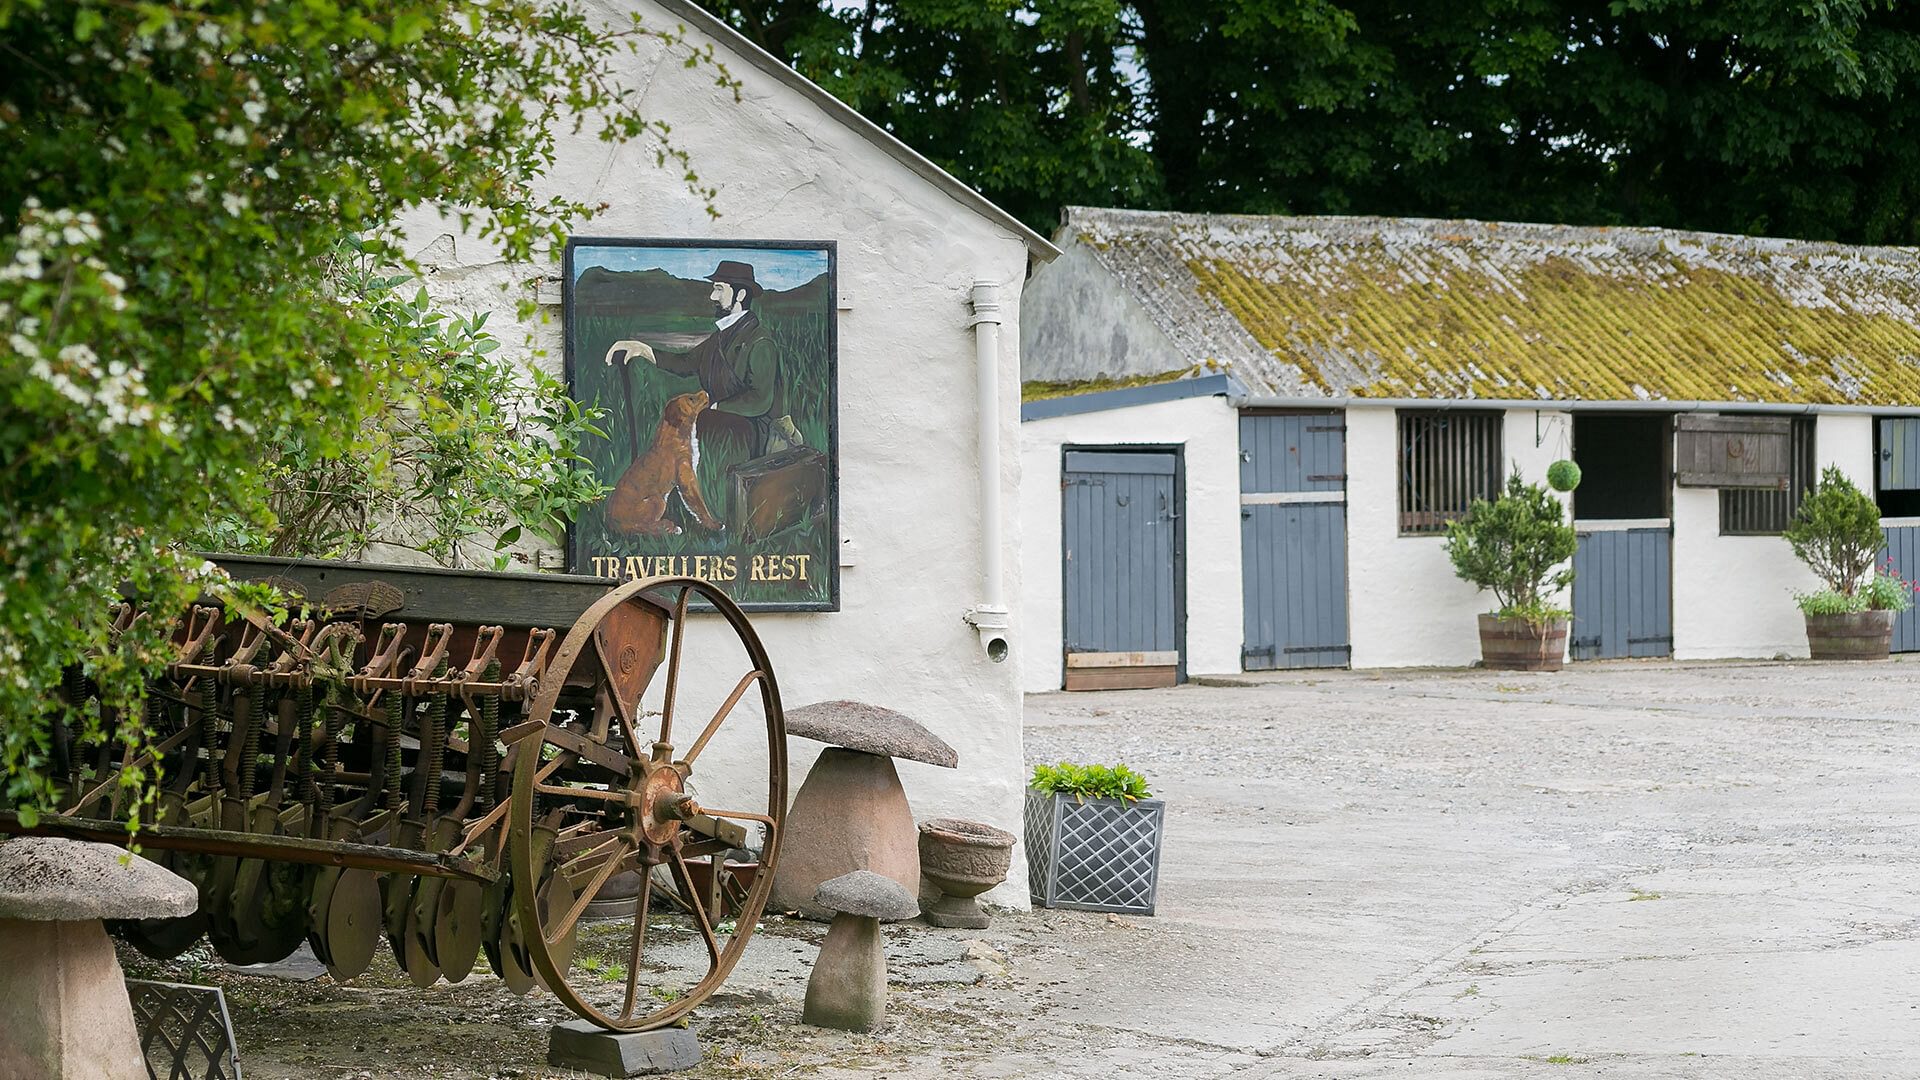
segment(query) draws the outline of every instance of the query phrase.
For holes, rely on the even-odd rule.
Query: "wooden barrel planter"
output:
[[[1490,614],[1482,614],[1478,618],[1484,668],[1499,670],[1540,671],[1561,671],[1566,650],[1569,621],[1562,619],[1538,625],[1521,619],[1502,619]]]
[[[1823,615],[1807,614],[1805,620],[1811,658],[1817,660],[1883,660],[1888,659],[1895,612],[1888,610],[1871,610],[1862,612]]]

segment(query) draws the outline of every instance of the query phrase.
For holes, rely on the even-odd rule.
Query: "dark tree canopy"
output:
[[[1883,0],[1795,6],[1766,0],[1624,0],[1608,5],[1563,0],[1213,0],[1055,0],[1021,5],[944,0],[871,0],[862,11],[804,0],[750,0],[713,7],[738,28],[1032,224],[1047,229],[1066,202],[1223,212],[1372,214],[1649,225],[1878,243],[1920,243],[1920,104],[1920,11]]]

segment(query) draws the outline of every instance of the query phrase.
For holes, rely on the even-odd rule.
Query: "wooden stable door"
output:
[[[1169,450],[1067,450],[1063,478],[1063,524],[1065,689],[1071,690],[1140,688],[1175,685],[1180,676],[1180,497],[1177,455]]]
[[[1344,414],[1338,413],[1246,413],[1240,418],[1243,597],[1243,668],[1345,667],[1349,662]]]

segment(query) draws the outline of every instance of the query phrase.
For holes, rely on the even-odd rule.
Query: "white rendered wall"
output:
[[[1820,582],[1794,555],[1783,537],[1719,536],[1718,497],[1715,489],[1675,488],[1674,497],[1673,599],[1675,659],[1803,657],[1808,655],[1803,618],[1794,603],[1794,594],[1820,588]],[[1815,451],[1818,468],[1837,465],[1864,491],[1873,491],[1873,418],[1865,415],[1823,414],[1816,419]]]
[[[974,345],[966,299],[976,278],[1002,284],[999,378],[1005,547],[1020,551],[1018,311],[1028,252],[1017,233],[966,208],[800,94],[722,48],[720,58],[742,85],[740,101],[713,86],[712,70],[683,68],[684,49],[625,58],[621,79],[639,91],[649,116],[667,121],[704,182],[717,187],[717,221],[644,143],[612,148],[587,134],[560,136],[555,166],[537,197],[562,194],[609,207],[580,232],[586,236],[833,240],[838,242],[838,285],[845,309],[838,313],[839,526],[853,562],[842,569],[839,613],[756,615],[788,707],[846,697],[896,708],[918,720],[959,750],[958,771],[901,761],[899,769],[917,818],[954,816],[987,822],[1020,835],[1022,789],[1020,668],[1030,648],[1048,647],[1021,623],[1019,561],[1008,560],[1006,591],[1013,600],[1012,651],[1005,664],[989,663],[961,613],[982,600]],[[542,279],[557,297],[558,251],[541,267],[509,266],[450,219],[423,213],[406,222],[409,249],[437,268],[428,285],[438,301],[456,311],[489,310],[506,347],[556,375],[562,364],[561,309],[549,306],[524,345],[514,322],[514,305]],[[716,619],[695,616],[686,649],[702,663],[675,734],[690,740],[742,670]],[[711,803],[764,779],[765,729],[729,723],[701,758],[696,788]],[[1022,909],[1028,905],[1024,857],[1016,851],[1009,880],[986,899]],[[797,790],[820,747],[791,738],[790,791]],[[599,9],[611,19],[637,7],[649,25],[671,27],[682,21],[644,1]]]
[[[1242,640],[1238,413],[1221,397],[1200,397],[1022,423],[1022,610],[1028,648],[1023,670],[1024,688],[1032,692],[1060,689],[1063,680],[1062,451],[1063,445],[1110,446],[1154,444],[1182,446],[1185,467],[1187,664],[1189,674],[1238,673]]]
[[[1398,430],[1395,409],[1359,407],[1347,411],[1349,604],[1352,665],[1357,668],[1416,666],[1466,666],[1480,658],[1477,616],[1496,607],[1493,597],[1456,577],[1441,536],[1400,536],[1398,525]],[[1526,480],[1543,483],[1548,465],[1570,454],[1570,417],[1564,411],[1511,409],[1506,411],[1502,447],[1510,469],[1518,467]],[[1570,598],[1562,594],[1558,602],[1567,606]]]

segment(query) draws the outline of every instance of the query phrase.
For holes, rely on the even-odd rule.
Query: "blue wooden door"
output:
[[[1569,653],[1573,660],[1663,657],[1672,655],[1671,570],[1671,526],[1615,528],[1577,523],[1578,544],[1574,560],[1573,613]]]
[[[1176,455],[1162,451],[1070,451],[1065,454],[1063,528],[1065,579],[1065,648],[1068,653],[1165,653],[1178,649],[1176,591],[1177,527]]]
[[[1243,592],[1243,666],[1247,669],[1346,666],[1350,660],[1347,593],[1345,438],[1343,413],[1285,414],[1247,413],[1240,419]]]
[[[1901,525],[1884,529],[1887,545],[1881,554],[1882,565],[1890,559],[1897,573],[1909,581],[1920,580],[1920,525]],[[1890,649],[1896,652],[1920,652],[1920,603],[1896,617]]]

